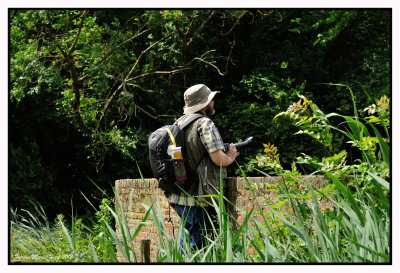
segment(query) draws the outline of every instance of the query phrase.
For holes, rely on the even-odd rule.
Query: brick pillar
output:
[[[159,202],[162,212],[166,231],[172,235],[179,223],[179,217],[172,208],[169,211],[169,204],[162,190],[158,188],[158,181],[155,179],[145,179],[144,181],[141,179],[123,179],[115,181],[115,190],[119,195],[128,225],[129,229],[138,227],[147,212],[142,204],[151,205],[152,201],[154,201],[154,206],[157,206],[157,201]],[[158,240],[157,230],[150,215],[146,223],[142,228],[139,234],[132,243],[132,247],[139,263],[144,260],[141,253],[141,240],[149,240],[150,256],[150,261],[154,262],[156,259]],[[124,261],[123,256],[117,248],[117,257],[122,261]],[[121,237],[120,228],[116,222],[116,233]],[[116,204],[116,211],[119,216],[121,212],[118,204]],[[172,223],[168,222],[169,218],[169,213],[170,213]]]

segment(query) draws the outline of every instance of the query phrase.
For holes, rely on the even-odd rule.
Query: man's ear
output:
[[[206,115],[206,110],[208,106],[209,105],[206,106],[199,111],[204,115]]]

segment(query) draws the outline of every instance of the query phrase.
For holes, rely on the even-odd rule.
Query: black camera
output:
[[[245,140],[246,141],[236,143],[234,144],[237,150],[242,149],[249,145],[252,141],[253,137],[250,137]],[[225,154],[229,149],[230,147],[230,143],[224,143],[224,150]]]

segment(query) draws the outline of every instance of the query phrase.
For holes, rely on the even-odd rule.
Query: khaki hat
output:
[[[197,112],[202,109],[209,104],[212,99],[214,98],[215,94],[219,93],[221,91],[211,91],[206,85],[202,84],[197,84],[187,89],[184,94],[184,99],[185,103],[184,110],[184,114],[189,114]]]

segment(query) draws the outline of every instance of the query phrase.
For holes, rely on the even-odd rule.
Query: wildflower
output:
[[[339,165],[340,166],[344,166],[346,163],[346,157],[348,156],[344,156],[341,161]]]
[[[293,112],[294,107],[295,103],[291,105],[290,105],[288,109],[287,108],[287,112]]]
[[[377,105],[373,104],[369,106],[364,109],[363,111],[368,111],[368,114],[371,115],[375,113],[376,111],[376,106]]]
[[[390,106],[390,101],[387,97],[386,95],[385,95],[381,97],[377,104],[378,104],[378,112],[382,112],[388,110]]]
[[[58,222],[59,221],[64,222],[64,220],[65,216],[63,214],[58,214],[56,217]]]
[[[298,111],[305,109],[305,108],[302,104],[301,98],[298,102],[294,103],[290,106],[289,107],[287,111],[287,112],[291,112],[296,113]]]
[[[267,157],[263,156],[260,157],[256,159],[258,160],[257,163],[259,167],[260,167],[268,162]]]

